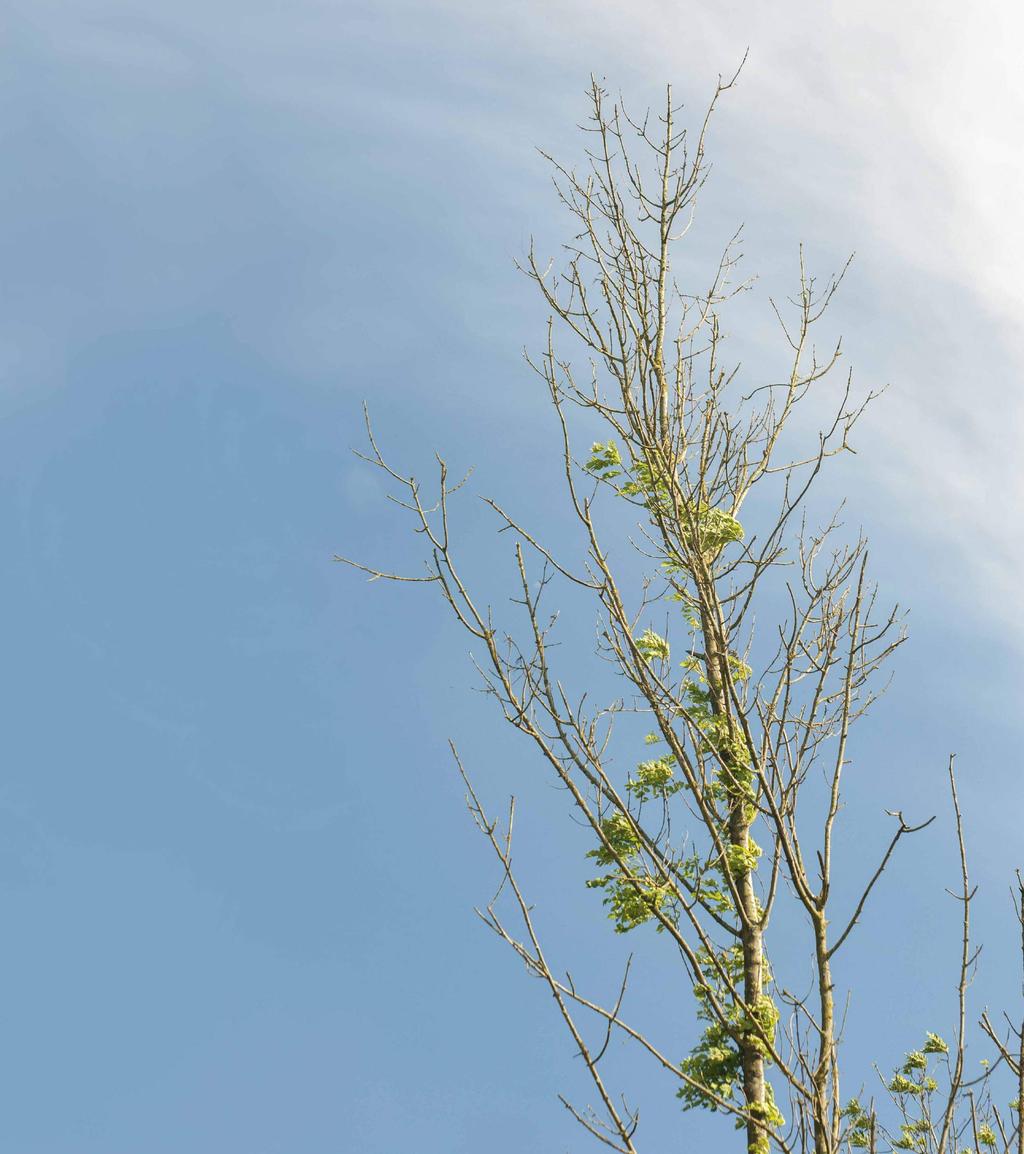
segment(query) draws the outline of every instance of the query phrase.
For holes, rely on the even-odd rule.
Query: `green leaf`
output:
[[[642,657],[651,664],[656,660],[668,661],[670,653],[668,642],[650,629],[646,629],[640,637],[635,639],[636,646]]]

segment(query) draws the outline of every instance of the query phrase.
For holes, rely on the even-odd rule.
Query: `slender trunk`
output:
[[[815,942],[819,995],[820,1037],[818,1060],[813,1076],[814,1154],[833,1154],[838,1145],[833,1106],[838,1100],[838,1068],[835,1050],[834,990],[828,953],[827,930],[828,922],[823,909],[815,921]]]
[[[743,952],[743,997],[748,1011],[760,1006],[764,990],[764,955],[760,912],[751,871],[746,870],[736,880],[743,911],[741,922],[741,940]],[[766,1117],[766,1091],[763,1043],[755,1030],[751,1030],[741,1042],[744,1098],[747,1109],[763,1122]],[[736,846],[748,851],[750,823],[745,802],[741,801],[733,810],[730,826],[730,842]],[[752,1154],[768,1150],[767,1134],[762,1125],[752,1119],[747,1122],[747,1147]]]
[[[752,872],[745,864],[742,869],[732,871],[740,908],[737,912],[743,959],[742,995],[748,1021],[762,1003],[765,982],[762,916]],[[764,1044],[757,1027],[751,1023],[737,1038],[742,1067],[744,1104],[751,1115],[746,1124],[747,1147],[750,1154],[767,1154],[769,1144],[764,1124],[767,1114]],[[702,623],[705,645],[707,678],[715,713],[733,725],[725,679],[728,675],[728,641],[723,635],[720,613],[704,610]],[[724,773],[735,772],[735,780],[725,782],[729,799],[729,845],[742,851],[735,859],[746,864],[750,850],[750,834],[754,813],[746,787],[750,768],[734,764],[731,750],[725,757]]]

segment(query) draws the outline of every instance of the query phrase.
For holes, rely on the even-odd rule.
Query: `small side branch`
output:
[[[605,1144],[625,1154],[637,1154],[633,1139],[638,1122],[638,1114],[618,1110],[597,1067],[605,1048],[597,1055],[593,1054],[580,1032],[561,989],[548,966],[533,924],[531,911],[512,872],[511,847],[515,805],[513,797],[510,802],[507,830],[503,845],[496,832],[497,823],[488,820],[454,744],[450,742],[451,753],[468,792],[467,805],[479,828],[486,836],[503,867],[503,884],[507,883],[515,897],[532,949],[532,957],[525,958],[533,971],[545,979],[566,1025],[594,1083],[611,1123],[610,1127],[594,1118],[586,1118],[563,1098],[559,1099],[586,1129]],[[492,901],[486,909],[494,928],[500,929]]]
[[[901,811],[887,811],[888,815],[897,818],[899,825],[879,865],[864,890],[846,927],[828,951],[828,958],[831,959],[843,944],[857,923],[865,907],[867,901],[876,884],[885,870],[899,842],[904,835],[920,832],[935,821],[934,815],[922,823],[915,825],[907,824]]]

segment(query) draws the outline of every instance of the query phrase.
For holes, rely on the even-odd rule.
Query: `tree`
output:
[[[949,774],[961,857],[962,952],[959,969],[957,1034],[951,1045],[932,1032],[883,1086],[890,1112],[842,1095],[833,961],[850,937],[900,842],[932,819],[913,824],[898,813],[882,860],[866,865],[858,899],[838,908],[833,898],[833,842],[841,807],[850,733],[883,688],[878,675],[904,639],[901,613],[883,606],[868,574],[866,540],[847,533],[836,514],[818,529],[807,524],[807,495],[830,460],[851,448],[851,435],[872,394],[858,396],[849,373],[839,373],[840,343],[819,355],[813,338],[846,270],[820,283],[800,264],[797,292],[786,306],[772,303],[789,364],[782,379],[748,381],[728,360],[722,317],[747,284],[737,280],[737,236],[726,249],[704,290],[679,287],[672,267],[707,175],[705,148],[711,115],[734,79],[720,83],[696,134],[680,128],[670,89],[662,115],[634,120],[593,81],[585,167],[576,170],[549,158],[559,199],[576,229],[558,273],[541,264],[532,246],[523,267],[551,311],[545,346],[529,363],[549,392],[564,472],[564,493],[582,540],[578,560],[553,549],[497,502],[488,501],[514,545],[520,624],[501,622],[479,604],[460,571],[450,533],[449,501],[457,489],[440,457],[436,504],[383,458],[367,419],[370,463],[391,477],[427,546],[425,575],[394,574],[348,560],[374,578],[431,583],[484,654],[477,668],[506,721],[527,738],[592,834],[593,889],[600,890],[615,930],[623,935],[649,923],[678,958],[703,1032],[681,1062],[668,1043],[633,1028],[622,1010],[628,975],[610,1005],[591,999],[548,963],[512,864],[513,806],[503,827],[488,816],[454,749],[473,816],[500,864],[502,899],[510,897],[517,929],[496,897],[482,913],[487,924],[545,981],[595,1085],[600,1111],[565,1105],[593,1136],[618,1151],[636,1152],[638,1116],[606,1085],[600,1062],[612,1035],[623,1036],[672,1077],[683,1109],[703,1108],[731,1116],[751,1153],[887,1148],[955,1154],[992,1146],[1024,1154],[1021,1097],[997,1110],[989,1082],[998,1067],[1021,1079],[1024,1027],[1011,1039],[983,1018],[998,1059],[973,1083],[966,1076],[967,993],[976,957],[969,942],[971,889],[951,762]],[[592,687],[570,690],[553,666],[551,589],[559,584],[588,599],[598,614],[597,653],[609,662],[625,690],[600,706],[591,705]],[[796,995],[770,964],[772,933],[782,906],[787,935],[800,934],[815,977],[810,994]],[[586,378],[556,349],[556,333],[581,347],[590,366]],[[632,745],[634,770],[622,777],[611,752]],[[574,448],[580,423],[599,432],[586,455]],[[804,411],[825,404],[826,418],[809,438]],[[625,507],[637,523],[635,540],[615,511]],[[595,1044],[588,1017],[604,1027]]]

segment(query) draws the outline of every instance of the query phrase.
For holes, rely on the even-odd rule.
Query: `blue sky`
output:
[[[835,482],[872,536],[876,575],[913,612],[894,687],[859,739],[847,847],[882,844],[885,808],[943,814],[891,878],[837,979],[859,983],[848,1047],[864,1076],[949,1020],[953,957],[944,951],[954,872],[942,781],[946,754],[958,750],[985,952],[977,1006],[1015,992],[1007,884],[1020,859],[1021,503],[1021,198],[1019,18],[1004,4],[809,5],[685,4],[231,3],[10,1],[3,22],[1,236],[5,290],[0,319],[0,516],[5,524],[0,889],[5,929],[0,1147],[28,1154],[524,1151],[584,1148],[554,1094],[578,1087],[570,1049],[545,994],[475,921],[494,874],[463,810],[445,739],[457,738],[489,801],[520,795],[523,869],[554,952],[600,987],[620,949],[582,883],[584,842],[566,825],[563,801],[475,693],[464,640],[425,591],[368,585],[330,561],[336,551],[408,567],[416,554],[373,477],[352,458],[366,398],[385,447],[418,471],[436,448],[553,535],[561,531],[544,405],[519,353],[543,334],[544,313],[512,266],[533,232],[551,249],[562,237],[537,144],[570,155],[591,70],[641,104],[670,81],[695,110],[750,45],[749,67],[720,112],[693,251],[699,258],[744,221],[749,268],[762,276],[743,346],[748,364],[771,354],[766,295],[791,287],[798,242],[823,269],[859,254],[834,316],[861,381],[892,384]],[[687,995],[649,941],[636,1012],[678,1020],[680,1054],[688,1048]],[[499,589],[508,549],[472,498],[458,513],[470,569]],[[647,1122],[653,1147],[719,1132],[654,1097]]]

